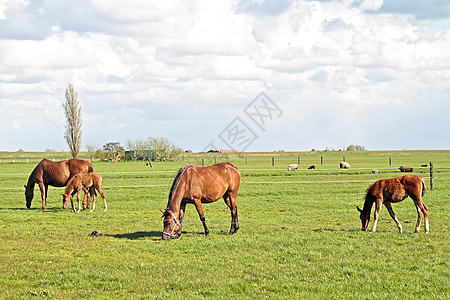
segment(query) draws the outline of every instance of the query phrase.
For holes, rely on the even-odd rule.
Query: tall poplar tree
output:
[[[68,144],[73,158],[77,158],[80,150],[82,133],[81,127],[82,123],[81,116],[81,107],[79,106],[78,97],[77,93],[74,90],[72,84],[69,84],[65,92],[65,96],[66,100],[63,106],[65,113],[66,119],[65,134],[65,138]]]

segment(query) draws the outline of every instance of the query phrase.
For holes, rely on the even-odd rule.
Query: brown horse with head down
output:
[[[49,185],[57,187],[61,187],[65,186],[68,180],[76,174],[93,172],[92,162],[79,159],[73,159],[56,162],[54,162],[44,158],[35,168],[30,175],[26,186],[25,187],[26,204],[27,208],[31,208],[31,202],[34,195],[34,188],[35,184],[38,184],[41,192],[42,202],[42,207],[41,211],[44,211],[46,207],[46,202],[48,187]]]
[[[429,233],[428,210],[422,199],[425,193],[426,187],[426,183],[424,179],[415,175],[410,174],[388,179],[381,179],[370,185],[367,190],[363,209],[357,208],[360,213],[360,217],[362,224],[362,230],[367,231],[369,223],[371,211],[374,201],[375,203],[374,224],[373,222],[372,232],[376,232],[377,222],[379,217],[382,204],[384,204],[393,220],[394,220],[401,234],[402,231],[402,226],[396,217],[392,208],[391,203],[400,202],[409,196],[414,201],[418,215],[415,232],[419,232],[422,215],[425,215],[425,233]]]
[[[222,197],[231,211],[231,227],[229,234],[234,234],[239,229],[236,199],[240,183],[241,175],[237,168],[233,164],[227,163],[218,163],[207,166],[198,166],[190,164],[180,169],[174,181],[169,194],[169,198],[167,207],[163,214],[164,220],[163,224],[164,226],[162,239],[169,241],[171,237],[178,238],[181,234],[181,230],[186,204],[191,203],[195,205],[207,237],[209,231],[205,222],[205,218],[203,212],[202,203],[210,203],[215,201]]]

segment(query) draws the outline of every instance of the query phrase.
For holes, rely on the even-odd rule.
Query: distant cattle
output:
[[[350,165],[346,162],[341,162],[340,164],[340,168],[343,169],[350,169]]]
[[[312,165],[307,168],[310,170],[311,170],[315,169],[315,165]]]
[[[290,164],[288,167],[288,171],[292,171],[297,170],[298,166],[297,164]]]
[[[399,170],[402,172],[413,172],[413,168],[411,167],[405,167],[401,166],[400,168],[399,166]]]
[[[422,164],[421,167],[428,167],[428,164]]]
[[[377,170],[372,170],[372,174],[377,174],[380,172]]]

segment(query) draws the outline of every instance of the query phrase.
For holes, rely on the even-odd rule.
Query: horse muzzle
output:
[[[166,241],[170,241],[171,240],[171,236],[168,234],[163,232],[162,237],[162,239]]]

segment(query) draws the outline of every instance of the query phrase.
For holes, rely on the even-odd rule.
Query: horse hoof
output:
[[[92,211],[94,210],[90,210],[90,213],[94,212]]]

